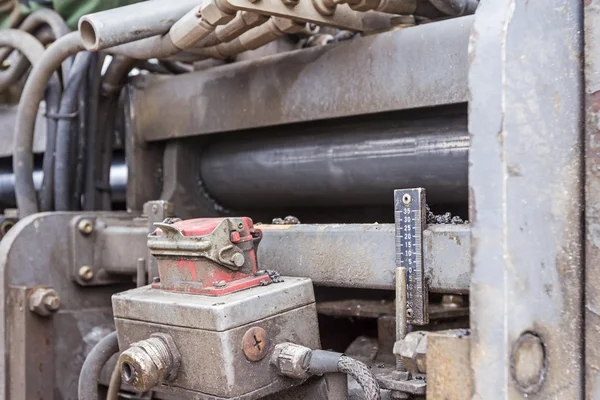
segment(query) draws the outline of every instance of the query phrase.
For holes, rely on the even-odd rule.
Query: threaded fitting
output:
[[[145,392],[149,391],[156,386],[165,382],[170,382],[176,378],[180,364],[180,355],[176,346],[170,335],[157,333],[152,335],[150,338],[134,343],[126,350],[121,355],[119,359],[120,368],[123,381],[132,386],[137,392]]]

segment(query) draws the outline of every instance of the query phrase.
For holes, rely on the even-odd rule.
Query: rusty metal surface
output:
[[[348,300],[326,301],[317,303],[317,309],[320,314],[339,317],[372,318],[378,318],[384,316],[395,316],[395,305],[394,301],[384,300],[346,299]],[[445,307],[441,304],[429,303],[429,319],[441,319],[461,317],[469,315],[467,306]]]
[[[466,330],[451,330],[453,331],[432,332],[428,333],[426,358],[427,370],[427,398],[433,399],[460,400],[470,399],[473,393],[473,380],[470,359],[470,347],[471,339]]]
[[[393,224],[339,224],[301,225],[257,225],[263,232],[263,238],[258,250],[258,261],[262,268],[278,270],[282,275],[310,277],[316,284],[333,286],[382,289],[395,289],[395,261],[394,228]],[[425,271],[430,291],[444,293],[468,293],[470,270],[469,262],[470,240],[469,225],[430,225],[423,235],[427,238],[427,232],[431,227],[431,238],[424,241]]]
[[[586,399],[590,400],[600,398],[600,347],[595,344],[600,342],[600,332],[597,328],[600,324],[600,271],[598,267],[600,260],[600,51],[600,0],[591,0],[584,3],[585,80],[585,205],[585,306],[585,367]]]
[[[29,399],[50,400],[54,399],[53,390],[48,390],[54,386],[54,336],[52,319],[41,317],[30,311],[28,307],[28,297],[35,288],[31,288],[20,286],[10,286],[6,300],[7,313],[5,316],[8,329],[6,340],[10,345],[11,350],[8,356],[8,366],[9,384],[7,398],[14,399]]]
[[[53,369],[54,387],[45,388],[47,393],[54,392],[55,397],[64,399],[77,397],[77,382],[79,371],[85,357],[93,345],[113,328],[110,297],[114,293],[133,287],[127,284],[82,288],[71,280],[68,260],[69,248],[69,223],[76,213],[42,213],[29,216],[18,222],[0,242],[0,298],[5,299],[0,305],[0,337],[5,338],[8,333],[7,317],[9,313],[7,306],[10,286],[52,286],[61,297],[60,310],[52,316],[54,364]],[[7,359],[24,357],[19,348],[4,340],[0,340],[0,352],[7,355],[0,359],[0,374],[3,380],[0,384],[0,398],[7,398],[6,388],[10,388]],[[32,365],[24,365],[23,368],[32,368]]]
[[[470,210],[472,258],[471,293],[471,325],[472,331],[471,364],[474,382],[474,399],[520,399],[526,397],[536,399],[564,398],[579,399],[583,397],[582,320],[582,161],[582,2],[575,0],[554,0],[539,2],[498,0],[481,2],[476,14],[470,48],[469,88],[470,92],[469,129],[471,136],[470,161]],[[513,349],[519,337],[526,332],[532,332],[541,338],[545,347],[548,368],[538,392],[526,393],[517,383],[511,373]]]
[[[241,400],[254,399],[297,385],[302,381],[279,376],[270,365],[270,353],[275,344],[290,341],[315,349],[320,347],[315,307],[314,303],[251,322],[251,325],[245,325],[221,331],[204,330],[165,325],[119,318],[114,318],[119,335],[119,345],[122,350],[135,342],[147,338],[153,333],[159,332],[170,334],[181,354],[181,366],[178,376],[168,385],[163,385],[155,391],[189,398],[204,399],[235,397]],[[271,346],[268,354],[260,360],[251,363],[245,356],[242,345],[242,338],[248,328],[256,326],[263,328],[269,335]]]
[[[304,278],[295,278],[285,277],[283,282],[258,287],[217,297],[196,295],[154,289],[149,286],[133,289],[113,296],[113,309],[115,317],[145,321],[150,321],[161,324],[215,331],[222,331],[235,328],[272,315],[299,307],[314,303],[314,295],[311,280]]]
[[[318,47],[246,62],[231,64],[170,78],[151,76],[141,76],[136,79],[130,92],[133,119],[131,127],[135,135],[148,141],[323,119],[404,109],[459,103],[467,101],[467,49],[472,17],[463,17],[357,39],[336,45]]]

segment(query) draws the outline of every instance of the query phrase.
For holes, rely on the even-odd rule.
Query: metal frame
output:
[[[471,364],[474,382],[474,398],[501,399],[525,397],[578,399],[583,397],[582,329],[583,325],[582,304],[582,154],[582,2],[573,0],[535,2],[496,0],[482,1],[475,17],[470,49],[469,89],[470,93],[469,129],[471,134],[470,165],[470,207],[472,259],[471,293],[471,325],[472,331]]]

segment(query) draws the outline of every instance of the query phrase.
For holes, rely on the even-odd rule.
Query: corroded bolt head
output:
[[[245,261],[244,255],[240,253],[236,253],[232,256],[231,260],[235,266],[240,267],[244,265]]]
[[[270,340],[266,331],[260,327],[252,327],[244,333],[242,340],[242,345],[244,353],[248,360],[253,361],[258,361],[264,358],[267,354],[270,348]]]
[[[94,273],[93,269],[89,266],[81,266],[78,272],[81,279],[85,281],[89,281],[93,278],[94,274]]]
[[[77,225],[78,231],[84,235],[90,235],[93,231],[93,223],[91,220],[87,219],[81,219]]]
[[[48,316],[55,312],[59,309],[60,305],[60,298],[58,294],[54,289],[48,288],[37,288],[32,291],[29,297],[28,304],[30,311],[35,313],[41,316]]]

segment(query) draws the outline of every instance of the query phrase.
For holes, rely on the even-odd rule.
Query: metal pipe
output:
[[[43,54],[39,62],[34,67],[24,87],[18,109],[14,140],[13,159],[13,167],[16,177],[15,189],[20,218],[38,212],[37,197],[33,181],[33,142],[35,119],[48,82],[54,72],[66,58],[82,50],[82,46],[79,32],[72,32],[55,41]]]
[[[428,189],[428,199],[437,204],[466,203],[468,198],[468,157],[469,139],[465,116],[441,116],[408,122],[392,114],[387,116],[369,117],[314,123],[284,128],[272,128],[260,136],[247,133],[239,138],[220,141],[207,145],[200,157],[200,171],[204,189],[223,206],[233,209],[256,209],[272,207],[284,208],[289,207],[359,205],[389,205],[395,188],[422,186]]]
[[[201,0],[156,0],[143,2],[86,15],[79,20],[79,29],[81,33],[82,41],[86,49],[92,51],[98,51],[122,44],[136,41],[165,33],[180,19],[194,7],[201,4]]]
[[[125,201],[128,175],[127,167],[122,153],[114,161],[111,167],[110,174],[110,179],[111,197],[113,203],[120,203]],[[11,168],[0,168],[0,208],[8,208],[16,206],[15,193],[15,176],[12,172]],[[33,173],[33,178],[35,190],[40,191],[44,174],[42,168],[36,168]]]

